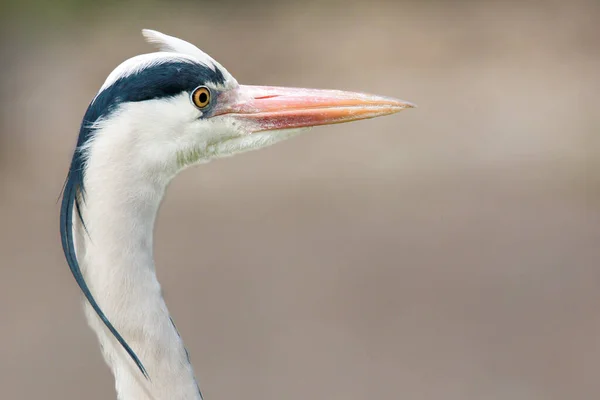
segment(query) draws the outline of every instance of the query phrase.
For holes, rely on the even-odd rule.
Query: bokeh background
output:
[[[192,41],[222,63],[243,83],[346,89],[399,97],[417,103],[420,108],[389,117],[317,129],[277,146],[187,170],[172,183],[161,210],[156,229],[156,259],[167,302],[186,342],[206,399],[441,399],[532,400],[600,398],[600,23],[600,4],[596,1],[411,1],[179,2],[2,1],[0,5],[0,399],[114,399],[113,381],[82,313],[81,296],[61,254],[58,231],[58,199],[84,110],[107,75],[122,59],[151,50],[139,33],[144,26]]]

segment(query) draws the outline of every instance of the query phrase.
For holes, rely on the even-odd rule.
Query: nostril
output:
[[[272,98],[279,97],[279,95],[268,95],[264,96],[261,96],[253,98],[256,100],[263,99],[267,99]]]

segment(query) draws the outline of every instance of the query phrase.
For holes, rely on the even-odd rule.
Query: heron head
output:
[[[390,98],[340,91],[240,85],[227,70],[191,43],[147,29],[144,34],[149,41],[158,45],[161,51],[137,56],[125,61],[110,74],[89,106],[85,114],[63,193],[60,224],[62,244],[71,271],[93,309],[143,373],[148,375],[138,357],[101,310],[85,280],[75,250],[74,221],[80,220],[88,235],[99,243],[104,237],[112,244],[112,237],[99,228],[124,226],[121,240],[136,231],[141,231],[152,223],[168,181],[179,171],[193,164],[267,146],[290,137],[302,130],[312,126],[345,122],[395,113],[414,106],[410,103]],[[131,244],[131,248],[148,245],[152,241],[144,239]],[[132,215],[141,216],[139,220],[150,224],[140,223]],[[110,214],[102,213],[109,208]]]
[[[143,30],[146,40],[158,45],[161,51],[137,56],[125,61],[111,73],[90,105],[84,119],[79,145],[83,153],[90,150],[99,140],[110,142],[130,159],[137,159],[145,164],[173,172],[193,164],[267,146],[290,137],[311,126],[345,122],[390,114],[412,107],[411,103],[395,99],[343,91],[240,85],[226,69],[191,43],[155,31]],[[104,126],[115,128],[103,130]]]

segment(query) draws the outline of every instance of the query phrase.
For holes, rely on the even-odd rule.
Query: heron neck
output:
[[[117,394],[120,400],[202,399],[193,371],[181,338],[171,319],[156,276],[153,255],[153,228],[159,206],[170,177],[151,177],[122,160],[115,159],[115,153],[102,155],[92,154],[88,162],[85,180],[85,205],[82,210],[85,228],[80,224],[76,225],[76,247],[83,273],[93,295],[108,318],[136,353],[148,372],[149,379],[145,378],[86,302],[86,313],[89,324],[98,336],[105,359],[115,377]]]

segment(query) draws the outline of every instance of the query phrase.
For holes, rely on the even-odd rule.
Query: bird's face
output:
[[[239,85],[235,82],[227,86],[218,86],[207,83],[190,92],[188,106],[193,108],[193,119],[190,123],[190,135],[188,144],[178,155],[177,160],[180,165],[188,165],[192,163],[235,154],[245,151],[260,148],[289,137],[301,130],[299,126],[294,126],[290,117],[287,121],[283,121],[283,103],[278,107],[273,106],[277,97],[280,101],[282,93],[290,89],[258,87]],[[277,89],[281,95],[273,94]],[[279,116],[275,115],[277,111]]]
[[[231,155],[245,151],[261,148],[288,138],[307,128],[320,125],[340,123],[394,113],[412,105],[393,99],[357,93],[329,90],[240,85],[236,83],[226,87],[205,83],[183,96],[180,100],[182,109],[190,109],[191,118],[187,119],[188,127],[179,131],[188,135],[183,148],[178,150],[177,161],[182,165]]]
[[[99,128],[108,126],[117,127],[114,141],[120,141],[119,148],[131,157],[142,158],[155,166],[178,170],[193,164],[267,146],[290,137],[303,130],[313,126],[345,122],[391,114],[414,106],[407,102],[390,98],[343,91],[240,85],[221,65],[190,43],[153,31],[143,32],[149,41],[159,44],[163,52],[147,54],[129,59],[112,72],[92,103],[84,120]],[[91,151],[96,139],[88,146]]]

